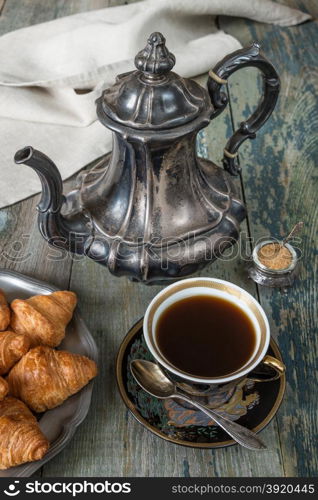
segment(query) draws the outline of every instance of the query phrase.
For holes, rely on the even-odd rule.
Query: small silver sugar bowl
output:
[[[254,249],[252,255],[248,268],[248,274],[250,278],[257,283],[265,286],[285,288],[291,286],[293,283],[297,272],[298,256],[293,246],[286,242],[286,243],[273,239],[268,239],[257,244]]]

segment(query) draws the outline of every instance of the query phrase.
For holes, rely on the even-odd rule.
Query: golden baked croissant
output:
[[[39,346],[32,349],[25,355],[21,359],[12,369],[7,377],[10,393],[23,401],[32,409],[37,412],[42,412],[60,405],[70,396],[74,394],[84,387],[88,382],[96,376],[97,372],[97,367],[95,362],[83,356],[64,351],[55,350],[45,346]]]
[[[5,296],[3,291],[0,288],[0,330],[6,330],[7,328],[10,323],[11,316],[11,312],[9,307]]]
[[[69,291],[60,291],[45,295],[38,295],[25,300],[16,299],[11,304],[13,312],[11,322],[11,326],[15,332],[27,335],[30,339],[32,346],[45,345],[52,347],[58,346],[64,338],[66,326],[72,318],[73,312],[77,302],[76,294]]]
[[[3,379],[0,375],[0,401],[2,401],[8,393],[8,384],[5,379]],[[1,448],[1,444],[0,446]]]
[[[5,331],[0,333],[0,375],[7,373],[16,362],[29,350],[30,346],[30,341],[28,337],[24,335],[16,333],[12,331]]]
[[[6,469],[23,463],[42,459],[48,450],[49,446],[49,442],[43,434],[36,419],[23,402],[11,397],[6,397],[0,404],[0,433],[1,437],[0,448],[0,469]]]

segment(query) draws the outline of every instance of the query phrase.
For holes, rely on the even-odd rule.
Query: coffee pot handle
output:
[[[260,104],[251,116],[247,120],[242,122],[239,127],[228,141],[224,150],[223,165],[228,172],[233,175],[237,175],[240,169],[237,161],[238,151],[241,144],[247,139],[254,139],[256,136],[256,132],[260,129],[270,116],[276,104],[280,88],[280,82],[278,74],[273,66],[260,52],[260,45],[254,42],[250,47],[238,50],[227,56],[216,65],[213,70],[210,70],[207,85],[211,101],[214,108],[211,118],[212,119],[221,113],[225,108],[228,102],[228,98],[226,94],[221,91],[222,86],[227,83],[228,77],[239,69],[246,67],[256,67],[262,71],[264,83],[263,95]]]

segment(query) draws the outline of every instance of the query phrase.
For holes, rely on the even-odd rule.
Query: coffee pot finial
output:
[[[175,56],[171,53],[170,53],[165,44],[166,40],[164,36],[159,32],[154,32],[148,38],[146,47],[137,54],[135,58],[135,65],[137,69],[142,71],[147,74],[159,75],[170,72],[175,64]]]

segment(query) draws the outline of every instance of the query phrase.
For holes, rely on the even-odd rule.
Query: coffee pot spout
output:
[[[37,204],[39,229],[42,235],[51,245],[76,253],[82,253],[86,246],[89,233],[85,225],[84,221],[76,221],[76,223],[70,219],[68,219],[61,214],[61,210],[64,200],[62,179],[58,169],[52,160],[43,153],[29,146],[19,150],[14,157],[15,164],[24,164],[31,167],[39,176],[42,186],[42,195],[38,206]]]
[[[63,199],[62,191],[63,189],[61,176],[58,169],[51,159],[41,152],[29,146],[18,151],[15,155],[14,160],[16,164],[24,164],[30,166],[38,175],[41,181],[42,187],[42,196],[37,208],[40,213],[43,213],[47,212],[56,213],[60,211]]]

